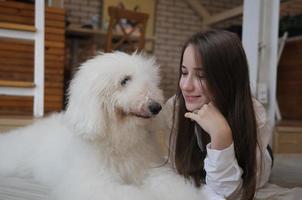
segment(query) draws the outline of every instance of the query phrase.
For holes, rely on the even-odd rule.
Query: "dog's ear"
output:
[[[65,113],[65,118],[64,118],[68,124],[72,129],[74,133],[88,139],[94,140],[98,137],[101,137],[105,135],[106,125],[107,124],[104,116],[103,111],[101,108],[100,102],[97,102],[91,98],[85,102],[82,101],[78,102],[75,100],[71,99]]]
[[[105,135],[106,129],[108,124],[106,114],[106,107],[104,102],[102,102],[102,98],[99,98],[98,92],[89,82],[93,80],[82,80],[83,76],[76,76],[72,81],[69,90],[69,94],[68,103],[66,111],[64,115],[64,119],[76,134],[88,139],[94,139]]]

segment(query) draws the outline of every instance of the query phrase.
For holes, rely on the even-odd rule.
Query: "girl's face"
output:
[[[209,103],[210,101],[209,93],[207,88],[206,79],[201,65],[198,65],[196,62],[194,49],[192,45],[190,45],[184,50],[183,60],[181,68],[181,76],[179,84],[183,96],[185,101],[185,105],[188,111],[193,111],[198,110],[205,104]]]

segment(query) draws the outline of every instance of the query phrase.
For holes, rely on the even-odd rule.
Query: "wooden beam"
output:
[[[201,1],[195,0],[186,0],[186,1],[193,10],[204,20],[208,20],[210,18],[210,14],[207,10],[200,2]]]
[[[0,80],[0,87],[14,87],[27,88],[31,88],[35,87],[35,84],[33,82],[19,81],[14,81],[4,80]]]
[[[0,23],[0,28],[2,29],[6,29],[15,30],[22,31],[35,32],[36,30],[35,26],[31,25],[26,25],[13,23],[1,22]]]
[[[211,25],[228,19],[236,17],[240,15],[242,15],[243,11],[243,5],[236,7],[232,9],[230,9],[221,13],[210,16],[210,18],[203,23],[206,25]]]
[[[204,20],[204,24],[205,26],[209,26],[220,22],[228,19],[236,17],[243,14],[243,5],[224,11],[221,13],[213,15],[211,15],[203,5],[197,0],[186,0],[186,1],[193,10]],[[296,1],[297,0],[288,0],[283,2],[282,1],[282,5],[286,5]]]

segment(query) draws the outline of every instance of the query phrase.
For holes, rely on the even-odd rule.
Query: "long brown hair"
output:
[[[242,179],[241,198],[246,200],[253,199],[256,187],[256,162],[257,132],[255,116],[250,88],[247,59],[240,40],[235,34],[226,31],[218,30],[211,30],[209,31],[196,33],[186,42],[183,48],[181,56],[178,83],[181,76],[181,68],[185,49],[191,44],[195,50],[195,57],[203,67],[204,72],[209,90],[218,109],[226,119],[232,131],[233,143],[234,143],[235,155],[239,165],[243,169]],[[202,151],[198,145],[194,130],[195,122],[184,117],[185,112],[187,112],[184,99],[178,84],[177,92],[174,103],[173,124],[170,138],[176,138],[174,141],[170,140],[170,146],[175,147],[174,162],[177,171],[187,179],[193,180],[196,186],[200,186],[205,180],[206,173],[204,169],[204,160],[206,156],[206,151]],[[201,130],[203,147],[210,142],[210,136],[203,130]]]

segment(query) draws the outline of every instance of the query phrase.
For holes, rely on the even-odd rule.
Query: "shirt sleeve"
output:
[[[230,146],[223,150],[217,150],[209,148],[211,144],[207,144],[207,156],[204,161],[204,168],[206,172],[206,183],[208,187],[209,187],[218,194],[224,197],[228,197],[234,193],[240,186],[242,181],[241,177],[243,172],[239,166],[235,157],[234,147],[233,142]]]

